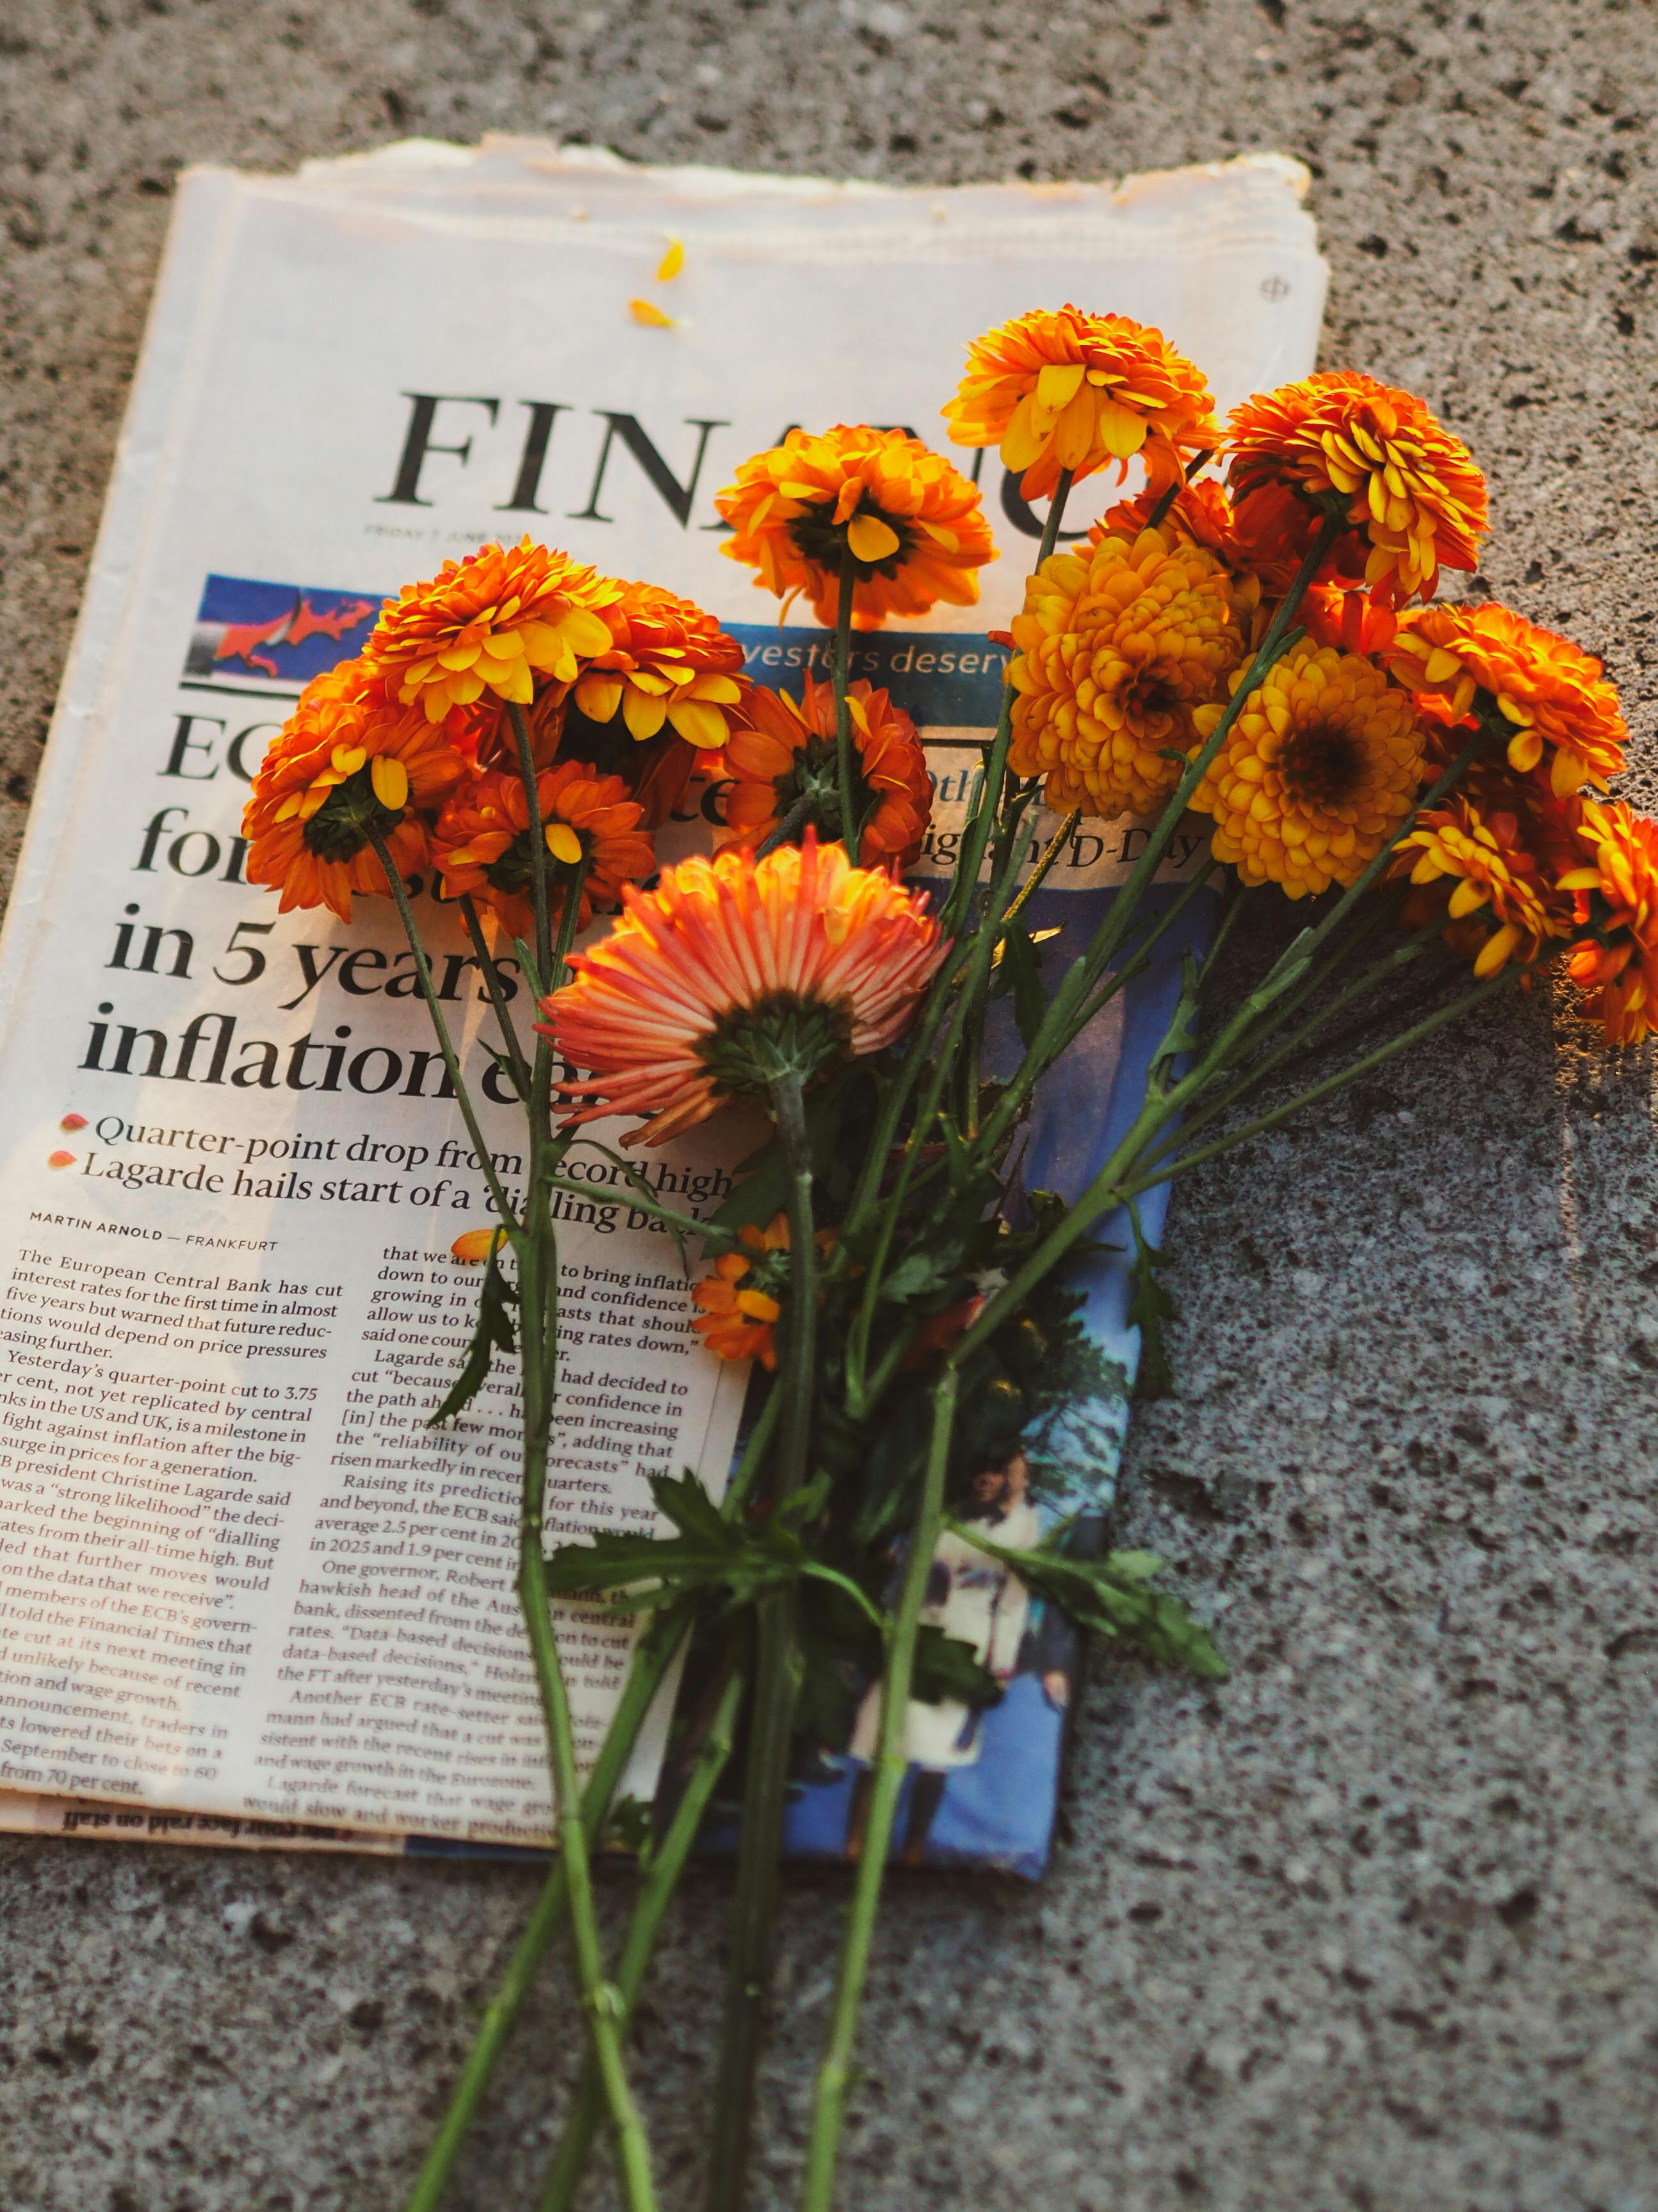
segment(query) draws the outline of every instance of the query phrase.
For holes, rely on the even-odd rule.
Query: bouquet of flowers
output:
[[[802,1749],[862,1698],[870,1761],[801,2203],[829,2212],[862,1991],[917,1704],[994,1698],[982,1652],[926,1618],[938,1546],[967,1547],[1112,1647],[1219,1678],[1218,1651],[1145,1554],[1080,1555],[1057,1534],[1014,1550],[967,1520],[972,1443],[1041,1396],[1073,1317],[1067,1274],[1111,1225],[1136,1254],[1135,1318],[1151,1340],[1163,1300],[1136,1204],[1145,1192],[1304,1110],[1497,994],[1559,968],[1612,1044],[1658,1026],[1658,826],[1604,796],[1626,739],[1614,690],[1587,653],[1502,606],[1436,600],[1442,570],[1473,571],[1487,501],[1473,457],[1416,398],[1357,374],[1327,373],[1247,401],[1221,426],[1202,375],[1152,328],[1072,307],[1030,313],[975,341],[945,419],[957,444],[996,447],[1048,516],[948,890],[938,905],[908,883],[933,802],[915,727],[886,693],[851,679],[852,632],[972,600],[993,545],[975,484],[911,434],[863,426],[792,431],[720,495],[728,554],[787,605],[803,593],[833,639],[831,679],[791,696],[756,687],[716,620],[663,586],[614,580],[537,544],[489,545],[387,602],[363,654],[313,682],[265,757],[246,814],[249,879],[349,919],[354,895],[392,897],[497,1219],[454,1247],[484,1270],[473,1349],[433,1421],[459,1416],[498,1358],[519,1362],[524,1413],[519,1595],[543,1707],[560,1849],[410,2200],[434,2207],[527,1986],[566,1927],[589,2060],[542,2203],[569,2206],[603,2127],[629,2212],[655,2203],[650,2146],[629,2078],[628,2031],[664,1911],[728,1765],[740,1776],[740,1844],[706,2203],[715,2212],[744,2205],[791,1774]],[[548,1549],[542,1528],[561,1340],[556,1206],[585,1146],[679,1243],[706,1356],[756,1363],[745,1445],[721,1498],[689,1474],[657,1480],[658,1528]],[[1184,954],[1177,1002],[1133,1121],[1079,1195],[1026,1188],[1020,1145],[1037,1086],[1207,894],[1227,894],[1209,957]],[[501,1187],[434,985],[410,878],[457,908],[493,1006],[492,1078],[525,1117],[526,1187]],[[623,1119],[623,1146],[653,1146],[744,1100],[764,1110],[766,1135],[720,1226],[680,1211],[592,1125]],[[1029,903],[1084,816],[1145,822],[1144,848],[1090,941],[1055,972]],[[598,1759],[580,1766],[556,1626],[594,1604],[641,1616],[631,1674]],[[698,1688],[665,1813],[618,1802],[619,1781],[653,1694],[694,1639]],[[1303,901],[1304,926],[1227,991],[1215,955],[1248,906]],[[719,848],[659,869],[653,836],[697,777],[724,794]],[[620,1953],[605,1957],[592,1894],[594,1851],[621,1841],[636,1851],[637,1891]],[[1138,462],[1137,489],[1057,550],[1072,486]],[[1206,858],[1176,890],[1157,879],[1187,817],[1208,835]],[[534,1026],[514,1019],[507,958],[530,983]]]

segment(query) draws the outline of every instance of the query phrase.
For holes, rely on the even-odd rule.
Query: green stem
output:
[[[623,2008],[623,2027],[629,2024],[665,1916],[714,1790],[730,1758],[738,1713],[745,1685],[741,1671],[732,1672],[669,1827],[652,1856],[632,1912],[613,1978]],[[570,2212],[602,2115],[601,2087],[590,2061],[583,2072],[541,2202],[541,2212]]]
[[[1011,736],[1011,722],[1016,694],[1005,674],[998,717],[981,780],[964,831],[954,878],[939,919],[946,937],[958,936],[965,926],[990,838],[999,817]],[[1038,569],[1054,550],[1072,479],[1069,470],[1060,471],[1035,564]]]
[[[765,1594],[757,1602],[757,1646],[723,2032],[714,2104],[706,2212],[741,2212],[745,2201],[757,2070],[770,1987],[788,1765],[799,1670],[794,1590],[785,1586]],[[773,1078],[770,1098],[786,1168],[790,1235],[789,1322],[773,1512],[778,1511],[807,1480],[816,1371],[817,1282],[811,1155],[799,1074],[790,1069]]]
[[[469,894],[463,894],[459,903],[469,939],[472,943],[498,1024],[514,1083],[522,1101],[527,1104],[531,1093],[531,1075],[519,1043],[498,967],[490,951],[475,903]]]
[[[408,2202],[405,2212],[437,2212],[452,2169],[516,2019],[566,1911],[567,1866],[561,1856],[549,1869],[538,1898],[500,1984],[486,2008],[447,2107]],[[598,1835],[645,1718],[689,1627],[689,1607],[676,1607],[657,1616],[641,1638],[620,1702],[581,1797],[581,1820],[589,1838]]]
[[[537,772],[534,760],[532,742],[523,708],[516,702],[508,702],[508,712],[513,729],[528,817],[527,832],[531,848],[532,903],[535,915],[537,964],[542,975],[550,979],[552,942],[550,890],[544,824],[540,812]]]
[[[1029,877],[1002,917],[1001,933],[1005,934],[1007,927],[1017,916],[1052,871],[1065,844],[1073,834],[1081,818],[1081,808],[1073,808],[1065,817]]]
[[[817,2081],[800,2212],[832,2212],[836,2169],[857,2024],[899,1797],[906,1772],[905,1748],[910,1694],[920,1617],[940,1528],[958,1382],[955,1364],[947,1364],[933,1390],[933,1422],[920,1506],[911,1534],[898,1606],[888,1628],[875,1778],[853,1891],[844,1928],[832,2011]]]
[[[842,841],[853,866],[858,866],[861,841],[859,823],[855,811],[851,708],[849,694],[851,643],[856,578],[856,560],[848,544],[842,546],[837,598],[832,678],[835,703],[837,769]]]
[[[1309,1019],[1290,1032],[1271,1053],[1251,1063],[1193,1114],[1159,1138],[1157,1149],[1186,1142],[1312,1042],[1328,1023],[1401,968],[1419,958],[1431,939],[1440,933],[1442,924],[1435,921],[1364,970]],[[1297,994],[1291,1012],[1335,972],[1341,961],[1331,961],[1307,988]]]
[[[422,2166],[405,2212],[436,2212],[446,2185],[512,2027],[564,1916],[566,1868],[561,1857],[550,1869],[539,1898],[500,1986],[487,2008],[434,2143]],[[647,1715],[689,1631],[692,1607],[679,1603],[656,1615],[642,1634],[617,1707],[582,1796],[582,1820],[590,1840],[598,1836]],[[741,1510],[768,1452],[780,1408],[780,1392],[774,1384],[757,1417],[720,1509],[728,1518]]]
[[[464,1079],[431,975],[430,967],[404,881],[381,833],[371,825],[367,833],[386,877],[413,956],[417,980],[428,1012],[443,1061],[483,1172],[504,1225],[516,1242],[521,1227],[507,1200]]]
[[[1179,477],[1164,489],[1150,513],[1145,527],[1157,529],[1166,517],[1180,491],[1192,482],[1213,455],[1209,449],[1196,453],[1185,469],[1183,479]]]
[[[645,2129],[628,2081],[621,2040],[621,2008],[616,1990],[605,1977],[593,1899],[587,1832],[583,1820],[574,1725],[566,1681],[552,1626],[541,1529],[553,1397],[548,1331],[542,1320],[550,1303],[549,1262],[556,1276],[556,1261],[547,1238],[533,1234],[521,1254],[519,1276],[525,1434],[524,1509],[521,1525],[519,1595],[530,1639],[546,1729],[576,1976],[587,2019],[588,2035],[614,2138],[618,2178],[629,2212],[653,2212],[655,2195]]]
[[[1151,1174],[1125,1182],[1119,1194],[1124,1200],[1222,1155],[1318,1103],[1457,1019],[1497,992],[1515,982],[1521,974],[1537,971],[1510,967],[1481,983],[1343,1070],[1306,1090],[1280,1107],[1260,1116],[1199,1150],[1156,1164]]]

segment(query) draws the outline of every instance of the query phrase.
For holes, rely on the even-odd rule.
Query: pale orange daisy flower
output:
[[[1028,501],[1052,494],[1064,469],[1078,480],[1116,462],[1121,480],[1129,459],[1139,456],[1154,491],[1181,479],[1188,456],[1216,447],[1221,437],[1211,394],[1200,373],[1155,329],[1122,316],[1092,314],[1068,304],[1058,311],[1029,312],[973,341],[958,394],[943,409],[953,441],[970,447],[997,446],[1005,466],[1022,475],[1022,493]]]
[[[622,586],[564,555],[535,544],[527,536],[514,548],[488,543],[460,562],[447,561],[435,579],[404,586],[398,599],[387,600],[364,651],[404,702],[418,702],[429,720],[439,722],[453,706],[470,706],[488,694],[525,708],[532,702],[537,676],[566,684],[574,681],[585,660],[610,650],[615,642],[600,611],[621,598]]]
[[[732,528],[721,553],[757,569],[756,586],[787,601],[804,591],[824,625],[835,624],[843,552],[853,561],[853,624],[862,629],[878,628],[890,615],[921,615],[937,602],[969,605],[979,597],[976,569],[993,558],[993,544],[981,511],[980,491],[944,459],[902,431],[838,425],[821,435],[791,429],[781,446],[755,455],[739,465],[736,482],[717,495],[716,506]]]
[[[560,1087],[576,1104],[570,1123],[623,1113],[647,1117],[623,1142],[658,1144],[708,1117],[729,1097],[767,1095],[772,1077],[786,1068],[805,1080],[835,1061],[879,1052],[904,1032],[945,950],[924,900],[882,870],[853,869],[841,843],[821,844],[811,831],[801,846],[782,845],[759,860],[739,845],[665,869],[652,891],[625,889],[622,919],[592,950],[573,956],[574,981],[543,1001],[544,1029],[562,1056],[591,1074]]]
[[[467,766],[445,726],[433,726],[420,712],[388,702],[374,671],[354,660],[313,679],[264,756],[245,810],[242,833],[249,844],[245,872],[248,882],[282,890],[280,910],[324,905],[349,922],[353,894],[390,893],[391,889],[371,841],[370,830],[380,832],[399,872],[405,877],[426,865],[428,835],[421,811],[436,806]]]
[[[1231,412],[1226,438],[1229,477],[1239,534],[1247,542],[1269,543],[1276,537],[1298,556],[1310,546],[1321,520],[1339,517],[1349,523],[1357,547],[1337,542],[1325,571],[1339,580],[1363,580],[1372,592],[1394,602],[1432,596],[1442,567],[1472,571],[1478,564],[1477,540],[1488,526],[1485,481],[1464,443],[1442,426],[1417,397],[1353,372],[1326,372],[1248,400]],[[1269,511],[1264,519],[1253,512],[1259,502]]]

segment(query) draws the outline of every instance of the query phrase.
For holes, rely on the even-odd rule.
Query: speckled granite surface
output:
[[[1171,1223],[1177,1393],[1139,1416],[1127,1480],[1129,1539],[1163,1547],[1222,1629],[1236,1676],[1217,1695],[1128,1674],[1097,1678],[1085,1712],[1059,1868],[1045,1889],[899,1885],[876,1966],[844,2203],[853,2212],[1653,2212],[1658,2206],[1658,1595],[1654,1590],[1658,1239],[1650,1059],[1604,1062],[1541,1003],[1470,1030],[1178,1194]],[[1333,277],[1326,357],[1418,386],[1468,436],[1493,480],[1489,586],[1607,656],[1639,740],[1633,787],[1654,802],[1658,188],[1651,11],[1606,0],[1494,0],[1485,7],[1233,0],[987,5],[985,0],[744,0],[568,9],[497,1],[3,0],[0,57],[0,850],[14,851],[82,583],[179,163],[197,158],[274,167],[412,132],[464,137],[502,126],[593,138],[638,157],[908,179],[1111,173],[1266,146],[1309,161]],[[391,2212],[532,1887],[518,1870],[276,1860],[15,1841],[0,1848],[0,2203],[19,2212]],[[689,2205],[706,2094],[722,1878],[712,1875],[677,1908],[645,2021],[643,2065],[671,2206]],[[527,2203],[576,2047],[573,2011],[550,1980],[453,2197],[455,2212]],[[834,1887],[792,1888],[784,2030],[766,2080],[765,2195],[787,2203],[834,1936]]]

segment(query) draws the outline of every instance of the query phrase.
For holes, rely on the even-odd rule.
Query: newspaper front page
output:
[[[308,676],[361,647],[382,597],[488,538],[531,534],[696,599],[735,629],[760,682],[825,670],[823,634],[786,627],[721,548],[714,496],[742,459],[797,423],[872,419],[936,440],[967,338],[1030,306],[1068,299],[1154,321],[1206,369],[1221,406],[1311,367],[1324,286],[1299,170],[1272,156],[1108,185],[914,191],[629,168],[592,151],[501,141],[476,150],[416,144],[274,179],[201,170],[186,176],[0,956],[0,1078],[8,1103],[0,1206],[0,1825],[67,1832],[381,1850],[546,1843],[552,1820],[539,1711],[515,1595],[519,1401],[501,1371],[452,1428],[426,1426],[469,1341],[478,1274],[450,1259],[453,1237],[490,1219],[483,1177],[447,1088],[390,902],[362,900],[349,928],[246,887],[239,818],[261,751]],[[653,1517],[647,1476],[691,1466],[717,1490],[736,1437],[744,1377],[701,1349],[680,1259],[591,1154],[592,1199],[562,1201],[562,1362],[547,1526],[554,1540]],[[1000,549],[978,609],[859,639],[860,672],[891,684],[923,724],[941,810],[924,872],[945,872],[1004,665],[983,634],[1016,610],[1040,523],[993,455],[975,455]],[[515,1113],[483,1046],[488,1008],[459,933],[423,891],[416,902],[498,1173],[510,1192],[524,1171]],[[574,1608],[558,1620],[584,1750],[591,1757],[627,1668],[627,1632]],[[650,1179],[693,1213],[712,1211],[760,1130],[727,1120],[647,1157]],[[1057,873],[1107,885],[1134,855],[1133,825],[1093,826]],[[708,841],[718,806],[687,804],[664,855]],[[665,1720],[659,1713],[628,1786],[648,1790]],[[1076,529],[1120,494],[1097,479],[1078,493]],[[656,279],[667,240],[684,242],[683,274]]]

